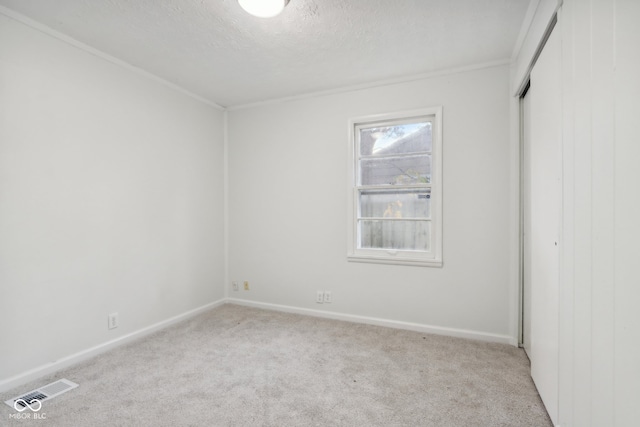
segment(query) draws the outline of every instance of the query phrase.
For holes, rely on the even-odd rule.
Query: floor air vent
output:
[[[25,410],[28,406],[33,408],[34,401],[42,402],[53,398],[77,387],[79,385],[66,379],[62,379],[52,383],[5,401],[6,404],[13,408],[20,411],[23,407]],[[35,404],[39,407],[41,405]]]

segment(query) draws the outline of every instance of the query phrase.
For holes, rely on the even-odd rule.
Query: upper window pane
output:
[[[359,164],[360,174],[360,185],[398,185],[427,184],[431,183],[431,155],[424,154],[420,155],[411,155],[399,157],[387,157],[379,158],[373,157],[361,159]]]
[[[415,153],[429,153],[432,149],[432,122],[422,122],[385,126],[365,127],[359,129],[360,139],[360,156],[390,156]]]

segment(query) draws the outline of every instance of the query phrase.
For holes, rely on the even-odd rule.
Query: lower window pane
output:
[[[430,251],[430,221],[406,221],[368,220],[359,220],[359,249],[388,249],[403,250],[426,251]]]

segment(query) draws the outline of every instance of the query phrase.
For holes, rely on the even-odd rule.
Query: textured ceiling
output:
[[[156,75],[222,106],[232,106],[319,91],[507,59],[511,55],[530,0],[292,0],[281,15],[270,19],[256,18],[246,14],[234,0],[0,0],[0,4],[86,44]]]

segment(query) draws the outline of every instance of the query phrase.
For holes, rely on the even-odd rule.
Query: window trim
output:
[[[348,242],[347,261],[352,262],[357,262],[434,267],[442,267],[442,226],[443,222],[442,207],[442,106],[358,117],[349,120],[348,151]],[[395,124],[405,121],[410,121],[426,118],[433,122],[432,132],[431,169],[431,252],[376,249],[357,249],[358,180],[357,173],[358,151],[356,129],[365,125],[378,125],[384,122],[391,122]],[[422,188],[419,184],[416,188]]]

